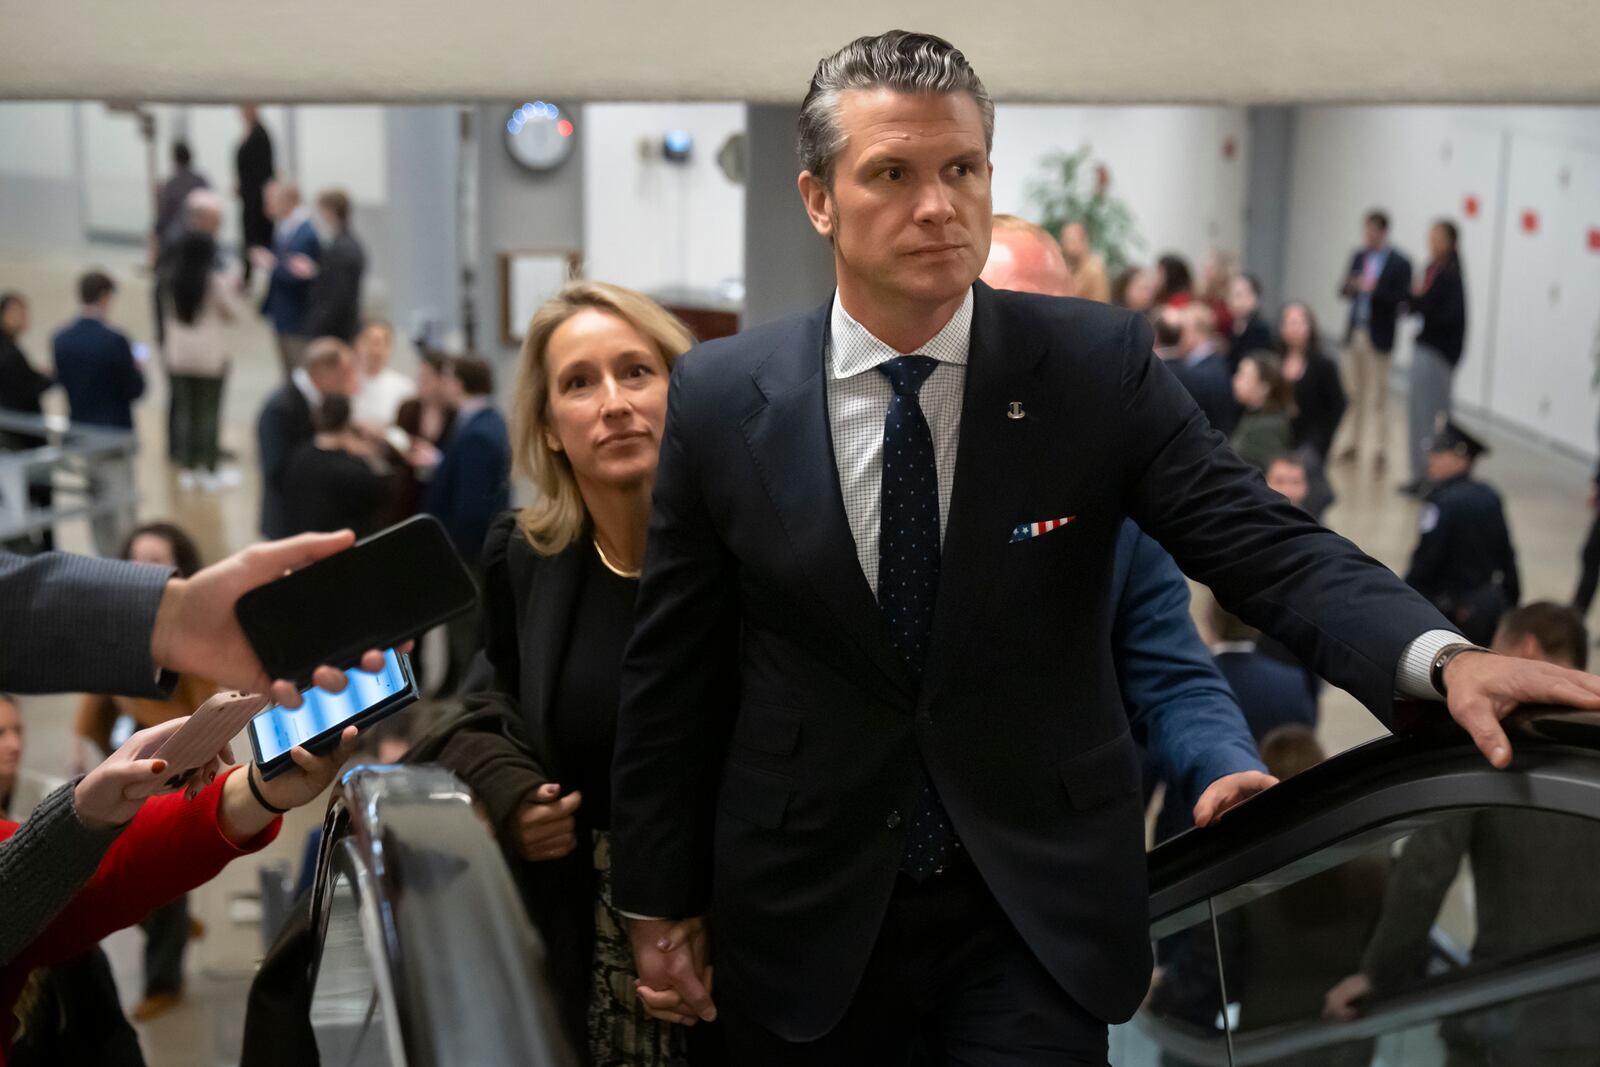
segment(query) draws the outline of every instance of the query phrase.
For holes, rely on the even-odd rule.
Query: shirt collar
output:
[[[490,407],[490,397],[486,396],[471,396],[465,397],[456,409],[456,417],[459,425],[463,425],[476,414]]]
[[[836,379],[846,379],[873,369],[903,354],[875,336],[844,309],[836,291],[833,301],[830,328],[831,371]],[[962,304],[936,335],[918,348],[917,352],[944,363],[963,366],[968,363],[974,302],[973,290],[969,287]]]
[[[322,394],[313,382],[308,371],[303,367],[298,367],[292,373],[291,378],[295,386],[307,400],[313,412],[320,410],[322,402]]]

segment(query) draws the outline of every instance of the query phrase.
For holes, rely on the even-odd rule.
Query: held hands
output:
[[[310,534],[254,545],[187,578],[170,579],[159,607],[151,637],[151,657],[158,666],[175,672],[200,674],[226,688],[256,693],[268,693],[275,702],[292,709],[301,706],[301,694],[291,682],[270,679],[239,624],[234,609],[239,597],[250,590],[352,546],[356,537],[349,530],[326,534]],[[314,684],[336,694],[344,689],[347,680],[343,671],[322,666],[313,675]],[[361,670],[378,671],[383,667],[383,652],[375,650],[363,654]]]
[[[1454,720],[1471,735],[1476,745],[1494,767],[1503,769],[1511,762],[1511,746],[1499,721],[1520,705],[1544,703],[1564,705],[1581,710],[1600,710],[1600,677],[1542,662],[1472,651],[1455,657],[1445,668],[1444,680],[1449,711]]]
[[[518,847],[524,858],[533,862],[558,859],[572,853],[577,843],[575,813],[581,805],[581,792],[575,791],[562,798],[559,784],[548,783],[526,793],[512,817],[513,831]]]
[[[700,1020],[714,1021],[717,1014],[712,998],[713,968],[707,965],[707,936],[703,918],[681,920],[631,919],[629,930],[638,977],[635,983],[636,992],[652,1017],[668,1022],[691,1026]]]
[[[168,777],[168,763],[165,759],[147,758],[143,754],[153,752],[188,721],[186,716],[135,733],[104,761],[79,781],[74,791],[74,805],[79,821],[89,829],[108,829],[123,825],[133,818],[145,800],[164,790]],[[222,761],[231,762],[231,751],[225,750],[191,775],[186,791],[191,797],[214,778]]]
[[[1225,776],[1213,782],[1200,796],[1193,811],[1194,822],[1197,827],[1204,827],[1219,819],[1224,813],[1253,796],[1277,784],[1279,780],[1275,777],[1258,771],[1246,771]]]

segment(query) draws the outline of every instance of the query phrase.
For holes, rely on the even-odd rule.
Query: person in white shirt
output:
[[[353,401],[352,421],[359,426],[380,433],[394,425],[401,405],[417,393],[413,380],[390,366],[394,343],[394,332],[391,323],[380,319],[372,319],[365,322],[354,343],[356,362],[360,377],[357,393]]]

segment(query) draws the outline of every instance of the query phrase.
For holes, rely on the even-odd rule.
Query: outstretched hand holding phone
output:
[[[173,578],[167,584],[151,634],[151,657],[159,667],[179,673],[190,672],[212,679],[224,687],[270,695],[274,701],[292,709],[301,706],[301,692],[291,681],[270,678],[235,616],[235,605],[242,594],[351,547],[356,538],[349,530],[326,534],[309,534],[251,546],[187,578]],[[343,690],[347,681],[344,671],[326,666],[317,668],[313,678],[316,685],[335,693]],[[360,669],[374,671],[383,668],[383,651],[372,648],[361,657]],[[406,652],[412,647],[409,642],[399,647]]]

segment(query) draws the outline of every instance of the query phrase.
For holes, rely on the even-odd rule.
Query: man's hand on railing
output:
[[[1455,721],[1470,734],[1478,748],[1496,768],[1505,768],[1511,762],[1511,746],[1499,721],[1523,704],[1557,704],[1577,710],[1600,710],[1600,677],[1548,663],[1485,652],[1468,651],[1455,657],[1444,667],[1443,678],[1448,708]]]
[[[707,936],[703,918],[680,920],[630,919],[629,930],[638,976],[636,991],[652,1017],[669,1022],[692,1026],[699,1020],[714,1021],[717,1013],[711,997],[713,969],[707,965]]]
[[[1196,827],[1208,826],[1232,808],[1253,796],[1279,783],[1277,778],[1259,771],[1246,771],[1225,776],[1215,781],[1202,793],[1195,806],[1193,814]]]

